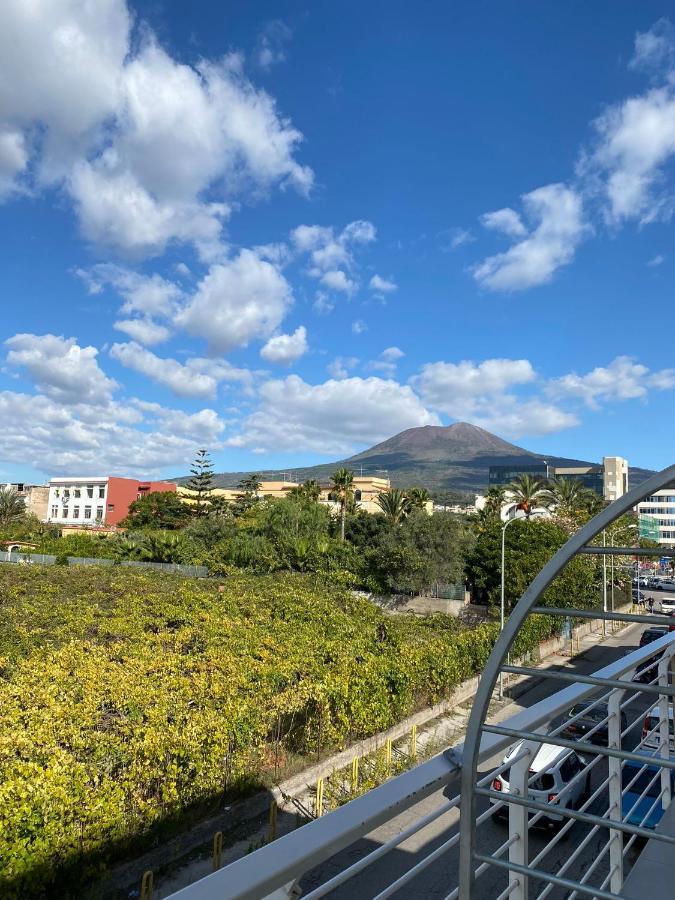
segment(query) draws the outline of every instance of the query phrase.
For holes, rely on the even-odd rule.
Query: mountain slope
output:
[[[504,440],[477,426],[462,422],[447,426],[425,426],[406,430],[364,451],[346,459],[292,470],[292,480],[304,481],[311,478],[326,482],[338,467],[345,466],[357,474],[388,475],[394,486],[405,487],[420,485],[435,492],[469,493],[486,490],[489,466],[508,464],[522,465],[545,459],[553,465],[592,465],[588,461],[536,454]],[[234,487],[247,472],[219,473],[214,479],[217,486]],[[631,486],[638,483],[649,475],[648,470],[630,468]],[[271,480],[279,477],[279,470],[259,472],[262,480]],[[183,483],[186,478],[172,479]]]

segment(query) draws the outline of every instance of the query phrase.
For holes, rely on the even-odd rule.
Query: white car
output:
[[[566,748],[548,744],[542,744],[530,767],[529,799],[540,803],[549,804],[551,809],[540,821],[542,825],[555,826],[564,822],[566,818],[556,812],[556,807],[579,808],[590,794],[590,772],[584,777],[579,778],[562,797],[558,796],[563,789],[583,769],[583,763],[576,753]],[[493,779],[491,786],[493,791],[501,793],[509,793],[510,767]],[[516,758],[522,747],[522,741],[511,748],[502,763],[507,764]],[[503,819],[508,818],[508,803],[495,811],[495,817]],[[500,801],[490,798],[491,805],[495,805]],[[538,811],[533,811],[529,815],[533,815]],[[538,777],[532,778],[539,773]]]
[[[659,723],[659,707],[657,705],[647,714],[643,722],[642,739],[642,749],[650,750],[659,749],[660,739],[660,735],[658,727]],[[673,708],[671,704],[669,707],[669,747],[671,752],[675,752],[675,735],[673,717]]]
[[[656,604],[661,612],[668,615],[675,613],[675,597],[667,597],[656,601]]]
[[[656,590],[669,591],[675,591],[675,580],[669,578],[665,578],[660,580],[656,586]]]

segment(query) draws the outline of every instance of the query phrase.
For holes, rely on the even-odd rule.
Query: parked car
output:
[[[668,578],[666,579],[660,579],[655,587],[657,590],[664,591],[675,591],[675,580]]]
[[[642,738],[642,748],[648,750],[659,750],[660,736],[657,727],[659,723],[659,708],[657,704],[646,716],[643,723]],[[669,745],[671,752],[675,750],[675,733],[673,721],[673,708],[671,704],[669,707]]]
[[[543,826],[556,827],[565,822],[565,817],[556,812],[556,807],[577,809],[590,796],[590,772],[584,777],[579,778],[560,798],[559,795],[563,790],[584,767],[579,755],[564,748],[550,744],[542,744],[531,764],[530,771],[529,799],[540,803],[549,804],[552,811],[544,815],[538,822]],[[510,766],[492,780],[492,790],[501,793],[509,793]],[[520,742],[511,748],[502,763],[508,764],[517,757],[523,742]],[[495,810],[495,818],[502,820],[508,818],[508,804]],[[499,802],[491,797],[491,805],[495,805]],[[529,815],[534,816],[537,811],[531,811]]]
[[[579,715],[577,720],[566,724],[560,736],[570,740],[583,740],[590,731],[601,723],[608,715],[608,703],[599,703],[594,706],[591,700],[581,702],[572,707],[565,716],[557,722],[558,726]],[[594,745],[607,746],[608,740],[608,723],[604,722],[587,740]],[[627,726],[626,712],[621,711],[621,731],[625,730]]]
[[[663,625],[665,626],[651,626],[643,631],[639,643],[639,647],[641,648],[661,638],[671,630],[671,627]]]
[[[644,752],[645,764],[653,760],[654,764],[641,765],[638,761],[627,761],[622,768],[622,819],[632,825],[655,829],[663,816],[664,812],[662,802],[656,802],[661,793],[661,769],[655,762],[656,753],[650,752]],[[669,772],[671,783],[671,793],[675,787],[675,772],[671,768]],[[642,755],[642,751],[637,751]]]
[[[668,597],[658,600],[657,603],[659,609],[663,614],[670,615],[675,613],[675,597]]]

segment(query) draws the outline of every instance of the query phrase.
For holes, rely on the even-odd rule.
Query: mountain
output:
[[[311,478],[326,482],[337,468],[344,466],[359,474],[388,475],[394,486],[405,487],[420,485],[434,492],[461,494],[480,492],[486,490],[490,465],[516,464],[520,465],[542,460],[560,466],[593,465],[587,461],[537,454],[510,443],[483,429],[468,423],[461,422],[448,426],[426,426],[408,429],[354,456],[334,462],[295,469],[291,471],[292,480],[303,481]],[[234,487],[247,473],[219,473],[213,480],[218,487]],[[631,485],[637,484],[650,474],[647,470],[630,469]],[[259,472],[262,481],[280,478],[279,470]],[[188,478],[177,478],[177,482],[185,482]]]

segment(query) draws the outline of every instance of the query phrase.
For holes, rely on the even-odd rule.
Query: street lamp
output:
[[[606,565],[606,555],[603,553],[603,611],[607,613]],[[610,577],[611,583],[611,611],[614,612],[614,556],[612,555],[610,559],[610,565],[611,573]],[[637,525],[626,525],[619,529],[619,531],[635,530],[639,530]],[[613,546],[616,536],[617,530],[612,531],[610,528],[610,544]],[[640,590],[639,573],[639,562],[637,563],[638,573],[638,605],[639,603]],[[606,635],[606,618],[603,621],[603,635]],[[606,547],[606,539],[605,532],[603,529],[603,547]]]
[[[501,591],[500,614],[500,635],[503,630],[505,622],[505,533],[508,526],[517,520],[548,517],[549,513],[544,510],[541,510],[532,512],[529,517],[526,515],[515,515],[506,521],[502,528],[501,539]],[[504,678],[503,673],[500,669],[499,686],[499,700],[503,700],[504,690]]]

